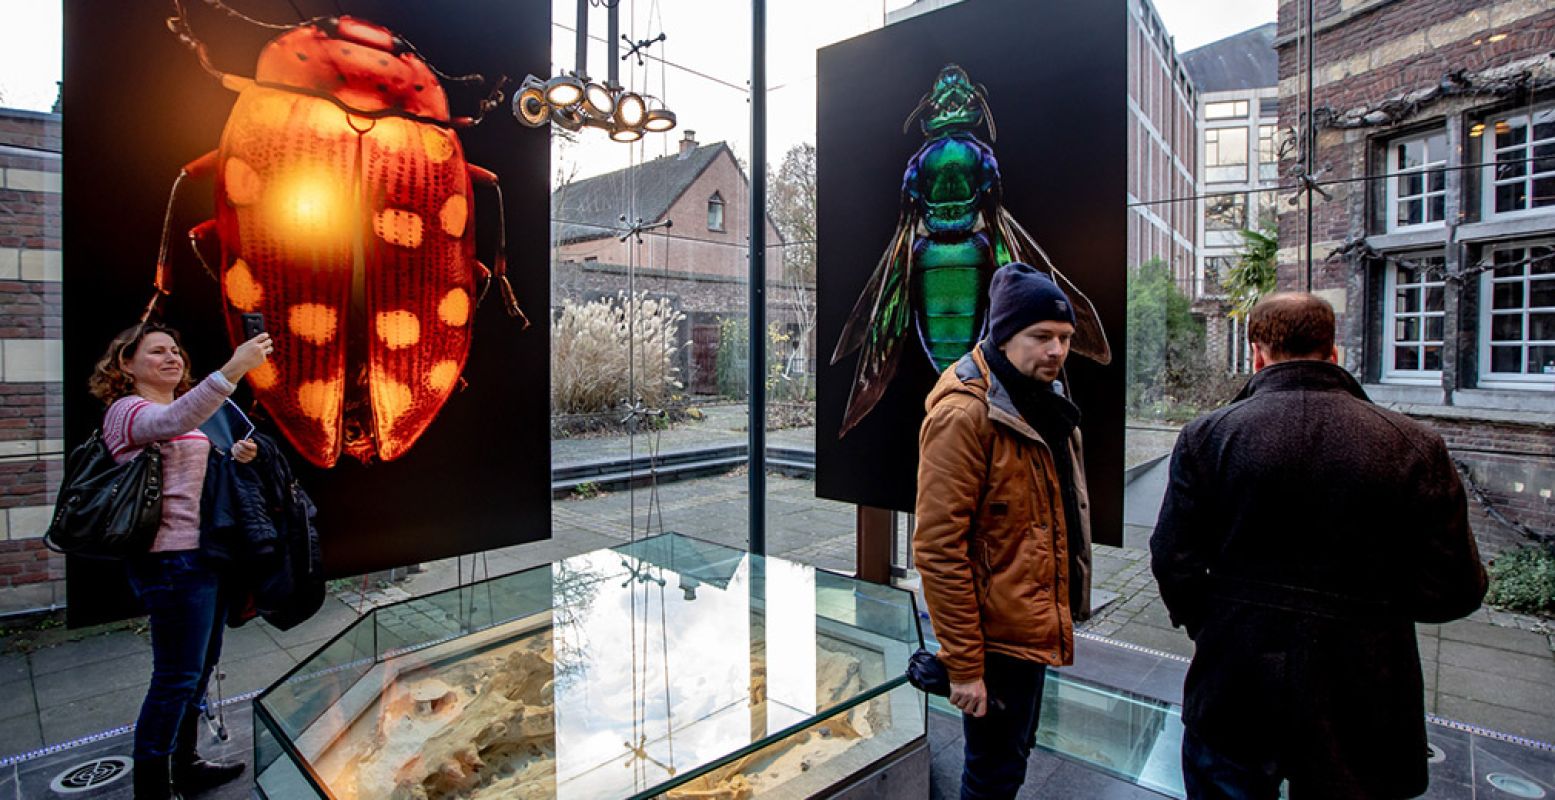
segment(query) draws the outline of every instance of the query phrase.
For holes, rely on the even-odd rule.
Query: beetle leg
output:
[[[165,210],[163,227],[155,269],[154,284],[155,291],[141,316],[142,321],[149,319],[154,312],[157,304],[161,298],[170,294],[170,266],[168,262],[168,254],[173,208],[180,189],[186,178],[193,177],[203,177],[214,173],[218,160],[218,151],[213,150],[184,166],[173,183]]]
[[[207,259],[203,248],[210,247],[217,238],[217,222],[213,219],[202,222],[189,230],[188,237],[191,248],[201,265],[212,278],[219,281],[219,277]]]
[[[498,203],[498,245],[492,277],[498,284],[505,308],[509,316],[521,319],[525,329],[531,324],[522,311],[517,301],[516,295],[506,275],[506,244],[505,207],[498,177],[495,173],[470,163],[467,167],[472,183],[489,186],[496,191]],[[479,296],[483,298],[490,287],[491,280],[487,280]]]

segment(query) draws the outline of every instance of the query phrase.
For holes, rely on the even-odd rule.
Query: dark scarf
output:
[[[1053,383],[1038,380],[1020,372],[1000,349],[985,340],[981,349],[994,375],[1007,391],[1021,416],[1046,442],[1053,458],[1061,491],[1071,559],[1077,554],[1084,545],[1081,541],[1079,504],[1073,478],[1074,468],[1069,446],[1070,436],[1080,423],[1081,411],[1075,404],[1056,390]],[[1072,607],[1081,590],[1078,581],[1070,581]]]

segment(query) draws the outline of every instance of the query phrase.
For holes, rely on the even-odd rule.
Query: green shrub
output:
[[[1555,548],[1544,545],[1528,545],[1502,554],[1492,562],[1489,571],[1491,580],[1487,600],[1495,605],[1514,611],[1547,614],[1555,614]]]

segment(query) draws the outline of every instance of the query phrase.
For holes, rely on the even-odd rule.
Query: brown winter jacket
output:
[[[1073,664],[1073,622],[1088,615],[1091,564],[1089,506],[1078,428],[1069,440],[1084,552],[1069,554],[1067,529],[1054,460],[1048,445],[1017,411],[1010,396],[991,371],[978,346],[944,372],[926,402],[927,416],[921,427],[914,553],[935,632],[942,645],[940,656],[954,682],[963,683],[981,679],[985,652],[995,652],[1047,665]],[[1082,582],[1077,611],[1068,606],[1070,580]]]

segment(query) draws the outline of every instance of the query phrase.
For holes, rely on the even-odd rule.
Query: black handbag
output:
[[[68,459],[51,524],[44,538],[45,545],[56,552],[97,559],[119,559],[149,551],[161,522],[163,463],[159,443],[150,443],[132,459],[121,464],[115,460],[102,439],[101,431],[95,431],[87,441],[73,449]]]

